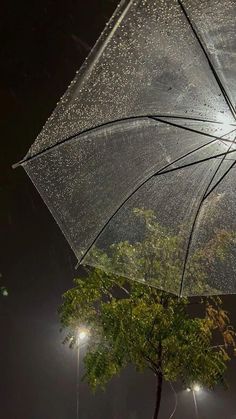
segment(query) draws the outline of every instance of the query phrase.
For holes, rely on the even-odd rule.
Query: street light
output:
[[[188,387],[186,390],[187,392],[191,392],[192,391],[193,398],[195,410],[196,416],[196,418],[199,418],[198,409],[197,401],[196,397],[196,393],[200,392],[201,388],[202,387],[198,384],[194,384],[192,387]]]
[[[77,419],[79,418],[79,371],[80,353],[80,348],[82,347],[82,343],[85,343],[90,333],[88,329],[86,328],[79,328],[77,334]]]
[[[89,333],[87,329],[80,329],[78,332],[78,345],[87,338]]]

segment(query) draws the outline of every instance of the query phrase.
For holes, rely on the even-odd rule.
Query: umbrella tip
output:
[[[17,168],[21,165],[21,161],[13,164],[12,164],[11,168],[12,166],[12,169],[16,169]]]
[[[12,164],[11,168],[12,166],[12,169],[15,169],[19,167],[19,166],[23,166],[22,165],[25,161],[25,159],[23,159],[21,160],[16,163]]]

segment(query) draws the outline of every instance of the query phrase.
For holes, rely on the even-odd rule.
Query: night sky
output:
[[[2,282],[9,289],[9,297],[0,299],[1,340],[0,419],[76,419],[76,353],[62,345],[62,336],[59,331],[57,308],[61,300],[61,294],[71,286],[75,271],[76,260],[68,244],[45,205],[22,168],[12,170],[11,165],[23,157],[88,53],[112,13],[117,2],[113,0],[73,0],[60,1],[43,0],[39,1],[10,2],[4,1],[1,5],[1,47],[0,51],[1,73],[0,81],[1,162],[0,182],[1,200],[0,210],[1,234],[0,271],[2,275]],[[93,395],[84,383],[80,384],[79,393],[80,419],[150,419],[154,401],[154,378],[148,373],[140,376],[130,369],[111,382],[106,391]],[[228,375],[229,391],[219,390],[215,392],[203,392],[199,396],[200,419],[227,419],[236,418],[236,361],[230,364]],[[194,409],[191,396],[176,386],[178,394],[178,408],[174,419],[194,419]],[[161,419],[168,419],[174,406],[174,396],[168,385],[165,385],[163,399]],[[236,295],[224,298],[226,308],[230,311],[232,322],[236,327]]]

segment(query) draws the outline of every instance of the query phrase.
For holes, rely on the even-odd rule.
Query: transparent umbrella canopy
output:
[[[29,175],[67,239],[80,263],[96,266],[106,271],[144,282],[179,295],[236,293],[236,223],[235,218],[236,180],[235,111],[236,89],[236,6],[234,0],[147,0],[123,0],[118,7],[92,51],[26,155],[20,163]]]

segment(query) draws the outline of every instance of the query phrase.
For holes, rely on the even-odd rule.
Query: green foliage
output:
[[[188,300],[171,295],[150,285],[152,281],[145,282],[145,277],[152,278],[165,288],[179,289],[179,277],[182,267],[183,240],[185,233],[184,226],[178,235],[171,235],[168,230],[158,224],[152,211],[146,211],[142,209],[134,209],[136,216],[141,217],[147,232],[142,242],[132,243],[124,242],[113,245],[108,255],[99,249],[94,249],[89,261],[102,267],[87,271],[87,276],[74,279],[75,286],[64,294],[63,303],[59,310],[62,327],[67,331],[66,341],[72,346],[76,344],[76,336],[79,325],[85,326],[91,329],[85,361],[87,380],[92,388],[104,387],[109,380],[129,364],[133,364],[139,372],[149,367],[156,376],[161,371],[165,380],[170,381],[182,380],[184,385],[190,385],[197,381],[208,387],[224,382],[224,374],[233,349],[235,350],[235,333],[219,298],[201,299],[200,303],[202,315],[194,318],[190,317]],[[234,237],[226,231],[216,231],[214,238],[207,244],[205,249],[198,250],[193,254],[187,275],[194,283],[195,290],[200,291],[207,280],[206,265],[213,258],[223,261]],[[121,275],[114,275],[112,271],[121,272],[124,261],[128,267],[128,276],[134,280],[129,281]],[[217,344],[213,343],[217,337]]]
[[[186,256],[187,246],[190,232],[186,225],[179,225],[175,232],[159,224],[153,211],[149,210],[134,208],[132,217],[136,216],[136,220],[131,219],[139,226],[139,230],[143,232],[142,238],[138,241],[133,242],[125,241],[113,244],[107,253],[104,252],[100,249],[94,248],[86,258],[86,263],[91,266],[94,266],[111,273],[112,272],[140,282],[152,285],[172,293],[179,295],[183,272],[184,261]],[[223,229],[212,229],[214,234],[204,241],[204,246],[196,248],[194,252],[189,254],[187,263],[185,267],[184,284],[184,295],[217,295],[221,293],[221,290],[216,288],[215,274],[214,269],[217,264],[224,262],[229,254],[232,247],[236,242],[236,234]],[[210,226],[210,219],[208,223]]]

